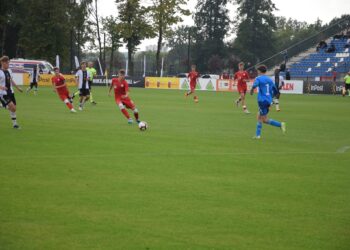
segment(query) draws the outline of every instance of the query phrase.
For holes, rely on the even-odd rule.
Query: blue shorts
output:
[[[262,101],[264,102],[258,102],[259,108],[259,112],[260,116],[265,116],[269,113],[269,109],[271,105],[271,103],[267,101]]]

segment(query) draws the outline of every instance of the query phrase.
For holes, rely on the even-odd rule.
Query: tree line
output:
[[[62,64],[67,71],[74,68],[74,56],[80,58],[94,58],[98,57],[104,68],[113,69],[117,67],[122,67],[127,59],[130,76],[140,75],[141,70],[135,70],[135,62],[137,69],[141,68],[143,56],[146,55],[152,68],[148,74],[160,75],[161,69],[161,58],[165,57],[165,71],[169,74],[175,74],[188,71],[190,64],[196,64],[201,72],[220,73],[224,70],[234,69],[238,62],[242,60],[252,65],[308,37],[321,31],[326,27],[340,19],[338,16],[329,24],[323,24],[319,19],[312,24],[282,17],[275,16],[273,12],[277,9],[272,0],[204,0],[198,1],[195,10],[186,9],[187,0],[150,0],[147,5],[142,0],[115,0],[116,14],[108,17],[102,17],[100,11],[103,0],[0,0],[0,54],[5,54],[12,57],[43,59],[53,62],[56,55],[60,55]],[[139,45],[147,38],[157,38],[157,51],[151,52],[137,53]],[[193,15],[194,22],[193,26],[181,25],[183,17]],[[118,51],[124,44],[128,52],[126,58]],[[228,9],[233,7],[237,9],[234,17]],[[168,52],[161,52],[165,45],[170,48]],[[277,63],[279,59],[270,63]]]

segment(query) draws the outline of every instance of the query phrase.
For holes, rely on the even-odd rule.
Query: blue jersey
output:
[[[267,102],[271,104],[272,103],[272,99],[277,90],[275,85],[272,79],[269,77],[265,75],[261,75],[263,76],[258,76],[255,80],[253,87],[255,90],[255,88],[259,88],[258,98],[258,102]]]

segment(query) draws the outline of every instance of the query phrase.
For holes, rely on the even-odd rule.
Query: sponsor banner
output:
[[[205,79],[199,78],[197,82],[196,89],[196,90],[201,91],[216,91],[216,79]],[[179,81],[179,89],[184,90],[189,90],[190,88],[190,82],[188,78],[180,78]]]
[[[24,82],[23,73],[14,73],[12,74],[14,82],[18,85],[24,85]]]
[[[53,76],[52,74],[41,74],[40,77],[38,84],[40,86],[52,86],[52,82],[51,80]],[[75,77],[74,75],[63,75],[65,78],[67,86],[71,87],[76,86]],[[29,74],[24,74],[22,75],[23,79],[23,84],[25,85],[29,85],[30,83],[30,78]]]
[[[233,92],[237,93],[238,92],[238,88],[233,79],[226,79],[228,80],[223,79],[219,79],[218,81],[217,79],[217,91],[224,91]],[[253,81],[247,81],[247,91],[249,92],[251,89],[253,85]],[[257,90],[254,91],[257,92]]]
[[[303,94],[303,92],[304,82],[300,80],[285,80],[284,83],[284,85],[280,92],[284,94]]]
[[[146,77],[145,80],[145,88],[158,89],[177,89],[177,91],[180,87],[180,83],[179,78],[169,77]]]
[[[304,84],[304,93],[307,94],[327,94],[338,95],[342,94],[342,90],[344,86],[344,83],[340,82],[330,82],[332,81],[325,82],[321,82],[311,81]]]
[[[112,78],[107,78],[103,76],[96,76],[93,80],[93,86],[106,86],[108,83],[108,86],[110,86],[114,77]],[[143,79],[137,80],[135,80],[128,78],[126,80],[128,83],[130,87],[137,87],[144,88],[145,84]]]
[[[234,90],[233,91],[234,84],[234,80],[226,79],[218,79],[216,83],[216,87],[217,91],[222,91],[233,92]],[[236,90],[237,92],[237,87]]]
[[[108,85],[106,84],[106,80],[108,84],[110,87],[110,85],[112,81],[112,79],[108,79],[107,77],[107,79],[103,76],[96,76],[93,80],[93,85],[100,86],[104,86]]]

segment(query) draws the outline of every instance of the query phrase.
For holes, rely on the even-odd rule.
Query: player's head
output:
[[[192,65],[191,68],[192,71],[195,71],[196,69],[196,65]]]
[[[0,58],[1,68],[5,70],[7,70],[9,67],[9,61],[10,61],[8,56],[4,56]]]
[[[57,75],[61,74],[60,73],[60,69],[58,67],[54,67],[54,73]]]
[[[93,62],[89,61],[88,63],[88,67],[91,68],[94,66]]]
[[[258,70],[259,75],[263,75],[266,74],[267,70],[267,67],[265,65],[261,65],[257,67],[257,72]]]
[[[125,79],[126,71],[124,69],[120,69],[122,70],[119,70],[118,75],[119,79]]]
[[[243,71],[245,66],[244,62],[240,62],[238,65],[240,71]]]
[[[82,61],[80,65],[81,69],[84,70],[86,69],[87,65],[88,64],[84,61]]]
[[[279,74],[280,72],[280,68],[276,67],[275,70],[275,74]]]

